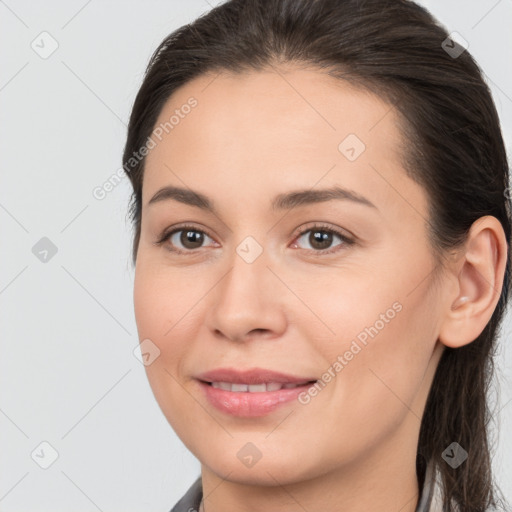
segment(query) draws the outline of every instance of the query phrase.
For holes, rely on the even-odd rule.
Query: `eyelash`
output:
[[[337,252],[345,247],[353,245],[356,241],[339,231],[323,224],[313,224],[305,227],[300,230],[295,237],[294,240],[301,237],[310,231],[319,231],[324,232],[338,236],[341,239],[342,243],[330,249],[317,250],[313,249],[303,249],[319,255],[331,254]],[[165,231],[154,244],[158,246],[162,245],[169,240],[172,235],[179,232],[188,230],[204,234],[213,239],[207,232],[192,225],[183,225],[169,231]],[[169,247],[165,247],[171,252],[182,255],[194,253],[198,249],[184,250]]]

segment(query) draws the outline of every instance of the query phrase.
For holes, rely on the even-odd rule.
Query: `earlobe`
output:
[[[470,229],[464,251],[460,255],[454,267],[456,278],[455,292],[447,292],[447,305],[439,334],[439,341],[449,347],[458,348],[474,341],[482,332],[489,321],[497,305],[502,289],[506,264],[508,256],[506,238],[500,222],[494,216],[485,216],[474,222]]]

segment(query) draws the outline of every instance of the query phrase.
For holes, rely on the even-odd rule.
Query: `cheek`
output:
[[[324,369],[325,380],[330,380],[319,394],[327,395],[330,406],[326,412],[333,424],[341,418],[355,429],[366,429],[364,420],[370,412],[374,412],[393,425],[409,412],[420,388],[436,342],[436,319],[435,298],[428,293],[428,280],[411,292],[421,275],[410,265],[392,269],[394,273],[376,275],[369,279],[354,276],[331,283],[323,290],[326,294],[316,293],[308,296],[310,307],[319,312],[323,322],[335,332],[321,337],[312,328],[308,334],[308,339],[316,341],[317,350],[321,351],[327,363]],[[422,411],[413,411],[420,417]],[[335,374],[331,379],[327,373]],[[367,433],[371,438],[371,428]],[[400,278],[388,278],[395,275]]]
[[[179,377],[180,371],[180,362],[183,358],[186,344],[179,341],[185,340],[184,329],[190,328],[190,322],[194,320],[192,312],[187,313],[191,308],[192,297],[188,300],[188,296],[193,294],[188,288],[183,286],[169,274],[165,276],[155,271],[152,265],[143,265],[141,260],[136,269],[134,283],[134,311],[139,339],[141,343],[149,343],[143,340],[150,340],[149,346],[156,346],[157,356],[151,364],[145,366],[146,372],[157,397],[156,385],[167,386],[171,385],[172,376]]]
[[[163,270],[158,270],[158,265],[144,262],[142,257],[136,268],[133,293],[135,317],[140,339],[155,337],[155,342],[169,339],[182,318],[191,307],[195,294],[193,287],[185,286],[177,273],[161,266]]]
[[[370,314],[362,329],[350,323],[350,317],[346,318],[352,329],[368,336],[341,338],[331,346],[327,358],[335,375],[309,404],[304,406],[322,416],[322,425],[318,426],[316,414],[308,413],[304,415],[303,428],[330,437],[331,442],[325,455],[327,461],[332,456],[334,463],[341,452],[348,458],[359,456],[360,451],[377,445],[397,431],[405,420],[414,426],[423,413],[416,405],[416,398],[421,387],[431,352],[421,333],[411,333],[414,322],[410,320],[416,310],[405,306],[379,331],[380,324],[375,325],[374,315]],[[332,431],[340,434],[331,436]],[[347,445],[347,439],[351,439],[351,443]],[[360,342],[365,337],[366,343]],[[341,322],[337,325],[342,328]]]
[[[145,344],[149,338],[153,353],[159,353],[150,364],[145,365],[147,378],[156,400],[166,418],[174,428],[178,428],[187,414],[186,404],[191,398],[183,389],[180,383],[182,376],[182,366],[187,354],[187,342],[180,343],[180,340],[187,340],[184,329],[190,328],[193,317],[192,313],[186,314],[191,306],[186,298],[187,288],[180,285],[170,275],[164,276],[157,273],[152,265],[142,265],[142,258],[136,269],[134,284],[134,307],[137,329],[140,342]],[[184,420],[192,422],[192,418]]]
[[[161,291],[162,285],[154,276],[138,263],[135,274],[134,285],[134,311],[140,342],[144,339],[148,338],[155,342],[161,337],[164,332],[164,318],[161,316],[166,309],[165,301],[169,299],[163,299]]]

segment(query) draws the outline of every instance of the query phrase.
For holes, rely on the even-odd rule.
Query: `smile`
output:
[[[307,382],[301,384],[291,383],[280,383],[274,382],[258,384],[230,383],[231,382],[211,382],[210,385],[215,388],[233,392],[246,392],[255,393],[271,391],[277,391],[281,389],[290,389],[307,384]],[[316,381],[311,381],[312,383]]]

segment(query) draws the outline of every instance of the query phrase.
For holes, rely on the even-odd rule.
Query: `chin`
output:
[[[318,461],[319,465],[316,469],[314,464],[308,464],[302,455],[299,463],[296,456],[291,454],[278,456],[274,451],[272,456],[266,455],[262,448],[261,458],[250,460],[246,454],[250,454],[252,448],[246,447],[245,452],[238,447],[240,443],[236,442],[236,448],[231,449],[226,447],[217,453],[211,450],[206,454],[195,454],[196,458],[200,459],[201,464],[220,477],[240,484],[270,486],[274,486],[278,483],[284,485],[310,479],[323,474],[321,461]],[[294,450],[297,455],[298,450]],[[243,452],[238,456],[238,452]]]

